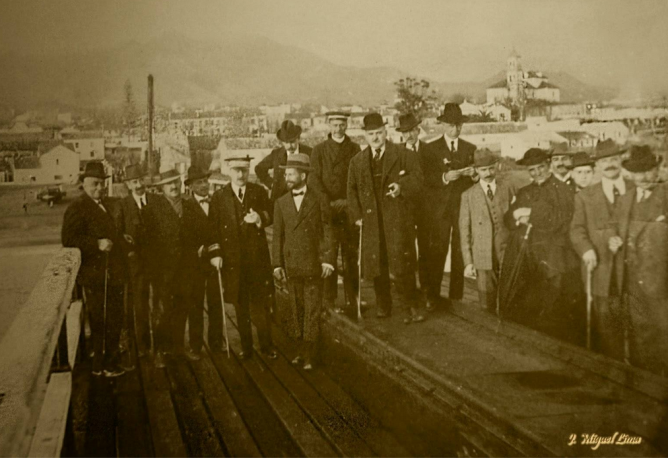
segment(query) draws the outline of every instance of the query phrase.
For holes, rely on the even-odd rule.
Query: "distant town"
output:
[[[560,90],[542,71],[523,70],[520,57],[514,50],[507,59],[506,78],[486,89],[486,100],[470,100],[464,95],[457,96],[462,111],[469,119],[462,131],[462,138],[511,160],[520,158],[531,147],[548,149],[560,143],[576,151],[591,151],[599,140],[613,139],[617,144],[642,143],[663,146],[668,110],[665,103],[649,104],[599,100],[577,103],[562,103]],[[295,103],[249,107],[209,105],[196,108],[173,104],[170,108],[156,107],[153,132],[153,152],[158,171],[175,168],[184,173],[192,163],[210,169],[224,176],[223,158],[240,153],[252,155],[258,161],[278,143],[274,134],[283,120],[289,119],[302,128],[302,141],[312,146],[325,138],[329,129],[325,113],[334,109],[350,112],[348,133],[355,141],[363,143],[362,119],[367,112],[377,111],[384,117],[393,141],[402,142],[401,135],[393,130],[401,111],[414,111],[422,120],[422,136],[427,142],[441,133],[436,119],[445,100],[429,93],[427,82],[407,79],[397,82],[397,97],[394,101],[374,106],[351,105],[343,106],[308,105]],[[114,179],[119,180],[126,165],[148,162],[149,149],[147,116],[138,109],[131,87],[126,87],[126,98],[121,119],[109,120],[89,114],[51,109],[40,109],[17,113],[10,109],[5,125],[0,125],[0,184],[74,184],[88,161],[104,161]],[[402,97],[401,88],[418,95],[418,103],[411,106]]]

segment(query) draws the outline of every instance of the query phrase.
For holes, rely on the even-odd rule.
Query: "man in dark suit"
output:
[[[285,165],[288,157],[294,154],[301,153],[311,156],[312,149],[309,146],[300,144],[301,127],[295,125],[291,120],[285,120],[282,124],[276,135],[282,146],[274,149],[256,165],[255,172],[259,180],[266,188],[271,190],[271,200],[274,201],[287,192],[287,188],[283,172],[279,167]],[[273,178],[269,172],[271,169],[273,172]]]
[[[498,158],[490,150],[482,149],[474,152],[474,166],[480,178],[478,184],[471,187],[462,194],[460,216],[461,247],[467,276],[476,276],[479,298],[479,303],[482,309],[492,313],[496,312],[498,280],[501,263],[509,235],[503,220],[504,216],[515,196],[516,190],[512,185],[496,178]]]
[[[624,289],[629,315],[629,357],[631,364],[664,376],[668,376],[668,189],[665,184],[659,184],[659,167],[661,160],[654,155],[649,146],[632,146],[629,159],[623,161],[623,167],[630,172],[636,188],[630,191],[633,197],[627,237],[625,241],[624,264],[626,271]]]
[[[479,180],[472,165],[476,146],[459,138],[463,124],[466,120],[457,104],[448,102],[444,107],[443,114],[437,118],[445,127],[444,135],[427,145],[425,177],[426,197],[430,203],[431,212],[429,216],[429,259],[427,271],[428,276],[426,284],[427,292],[428,308],[432,309],[444,302],[440,294],[444,269],[449,247],[451,256],[451,265],[449,295],[450,301],[459,301],[463,298],[464,272],[459,229],[459,211],[462,193]]]
[[[358,296],[358,273],[357,264],[359,229],[350,218],[347,209],[347,180],[350,161],[360,150],[360,146],[352,141],[345,133],[347,128],[348,113],[340,112],[328,112],[327,116],[331,131],[327,139],[313,148],[310,161],[311,169],[308,175],[308,182],[309,188],[315,190],[327,200],[330,206],[332,218],[332,234],[335,241],[334,256],[338,260],[338,251],[341,250],[344,269],[343,275],[345,292],[347,297],[343,307],[335,307],[338,287],[338,275],[331,275],[324,282],[324,301],[327,308],[332,309],[337,313],[344,313],[353,314]]]
[[[144,180],[145,175],[142,171],[140,165],[130,165],[125,170],[124,182],[130,194],[123,198],[120,203],[121,215],[120,226],[127,248],[127,262],[129,269],[128,307],[126,319],[126,323],[129,330],[133,331],[136,339],[138,354],[142,356],[151,351],[151,331],[149,293],[149,282],[146,273],[146,233],[143,221],[143,212],[149,201],[153,200],[156,196],[146,192]]]
[[[420,286],[426,297],[427,291],[426,286],[428,282],[429,273],[429,223],[428,216],[430,203],[422,189],[421,194],[422,198],[418,199],[415,206],[414,216],[416,224],[418,252],[418,269]],[[422,122],[411,113],[399,116],[399,125],[395,130],[402,134],[405,148],[415,154],[419,160],[423,177],[428,166],[426,152],[427,144],[418,138],[421,132],[420,124]],[[431,304],[427,301],[427,309],[432,310]]]
[[[184,244],[184,222],[187,217],[184,212],[184,200],[181,194],[182,181],[180,173],[174,169],[161,173],[155,185],[161,189],[163,195],[157,195],[144,209],[144,219],[147,235],[146,250],[148,254],[147,266],[156,299],[154,305],[160,304],[162,312],[158,322],[155,340],[155,365],[159,368],[164,367],[164,353],[184,353],[184,329],[188,311],[190,278],[189,264],[192,265],[192,253],[187,253]]]
[[[95,376],[103,374],[108,377],[115,377],[123,374],[124,370],[119,367],[119,342],[123,318],[123,297],[125,273],[123,238],[112,216],[113,201],[104,197],[106,175],[102,162],[89,162],[81,176],[83,183],[83,193],[69,205],[65,213],[62,228],[62,243],[64,247],[78,248],[81,253],[81,264],[76,281],[83,287],[85,300],[90,319],[94,354],[92,371]]]
[[[190,271],[190,302],[188,316],[189,344],[190,348],[187,355],[191,360],[199,360],[204,341],[204,302],[206,297],[208,316],[208,332],[209,348],[216,353],[222,350],[223,336],[222,304],[220,298],[217,274],[210,264],[207,250],[213,234],[213,228],[209,217],[210,209],[210,202],[208,177],[212,174],[191,165],[184,184],[189,187],[192,192],[192,196],[184,200],[184,248],[194,256],[188,256],[192,264]]]
[[[590,273],[592,293],[594,300],[592,312],[592,349],[621,361],[626,358],[625,351],[624,332],[626,328],[626,319],[622,301],[622,290],[624,283],[624,263],[629,215],[633,205],[633,182],[623,178],[621,172],[621,156],[623,152],[611,139],[597,143],[594,157],[597,169],[601,176],[601,182],[576,193],[573,218],[570,224],[570,239],[573,247]]]
[[[550,152],[550,165],[553,176],[571,187],[573,191],[576,191],[577,186],[572,177],[571,171],[573,162],[573,155],[571,151],[569,151],[567,143],[559,143]]]
[[[404,320],[406,324],[424,321],[424,317],[417,312],[417,294],[415,274],[416,263],[415,242],[415,224],[412,212],[421,187],[422,175],[417,157],[402,147],[387,141],[386,127],[381,114],[371,113],[364,117],[365,136],[369,146],[355,156],[351,161],[348,180],[348,207],[350,214],[362,232],[362,265],[364,278],[373,279],[379,318],[390,317],[392,302],[390,291],[390,280],[394,283],[401,306],[408,315]]]
[[[518,191],[516,199],[504,216],[504,221],[508,229],[516,237],[524,236],[530,223],[529,255],[537,267],[532,274],[524,300],[524,312],[513,319],[559,338],[569,339],[571,334],[576,332],[575,326],[579,324],[572,319],[575,305],[569,293],[571,285],[564,279],[567,274],[572,274],[577,279],[577,261],[573,253],[568,239],[569,227],[573,213],[574,194],[571,187],[554,177],[550,171],[549,156],[546,151],[531,147],[517,163],[527,167],[533,182]]]
[[[242,348],[238,356],[242,359],[251,358],[253,351],[251,318],[257,329],[260,351],[272,359],[277,357],[271,338],[271,305],[273,301],[274,288],[269,250],[265,230],[272,223],[271,204],[266,191],[262,186],[248,182],[251,157],[226,159],[231,173],[231,182],[213,195],[209,215],[213,228],[212,242],[208,248],[211,264],[217,269],[221,269],[225,288],[225,301],[233,303],[235,308]]]
[[[293,361],[294,365],[300,364],[304,357],[304,370],[311,370],[316,354],[320,330],[323,278],[325,282],[334,272],[335,253],[331,235],[330,205],[327,198],[306,185],[307,175],[310,170],[309,157],[303,153],[290,157],[285,167],[286,182],[290,191],[275,202],[274,215],[273,258],[275,278],[280,281],[286,281],[290,295],[290,309],[287,326],[289,332],[300,344],[299,354]]]

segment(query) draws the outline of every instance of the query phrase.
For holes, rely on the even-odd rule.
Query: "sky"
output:
[[[589,83],[614,85],[631,91],[637,87],[668,88],[668,0],[474,0],[460,1],[438,0],[151,0],[49,0],[0,0],[0,51],[55,52],[120,45],[128,41],[142,42],[173,32],[204,40],[223,40],[227,34],[249,33],[261,35],[284,44],[302,48],[340,65],[367,67],[388,66],[439,81],[461,81],[484,80],[503,70],[508,53],[514,48],[522,55],[524,67],[537,70],[566,71]]]

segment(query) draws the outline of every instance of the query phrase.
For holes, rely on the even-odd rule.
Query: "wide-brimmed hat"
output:
[[[179,180],[181,177],[180,173],[174,169],[172,169],[161,173],[155,180],[152,186],[159,186],[170,183],[174,181]]]
[[[574,152],[570,150],[569,151],[568,144],[566,143],[558,143],[549,151],[550,157],[561,156],[573,156]]]
[[[185,180],[185,185],[189,186],[193,182],[203,178],[208,178],[211,174],[211,172],[204,171],[198,167],[194,166],[190,166],[188,170],[187,176]]]
[[[253,158],[248,155],[244,157],[232,157],[224,159],[230,169],[240,168],[245,169],[250,169],[250,163]]]
[[[83,181],[84,178],[92,178],[105,179],[109,178],[109,175],[106,175],[104,164],[100,161],[94,161],[86,163],[84,171],[80,176],[80,180]]]
[[[403,133],[411,131],[422,122],[412,113],[407,113],[409,114],[404,114],[399,116],[399,126],[394,129],[398,132]]]
[[[292,168],[307,171],[311,170],[310,165],[310,158],[307,154],[300,153],[289,155],[287,160],[286,165],[278,166],[282,169]]]
[[[437,120],[444,123],[458,125],[468,121],[468,117],[463,116],[461,109],[459,105],[455,103],[446,103],[444,106],[443,113],[437,117]]]
[[[290,120],[284,120],[276,135],[281,142],[288,143],[292,142],[298,138],[302,134],[302,129],[300,126],[296,125]]]
[[[581,151],[575,153],[572,157],[572,164],[568,167],[572,170],[578,167],[587,166],[594,166],[595,162],[593,158],[586,152]]]
[[[531,166],[539,164],[549,160],[549,155],[545,150],[538,148],[531,148],[526,151],[522,159],[518,160],[517,163],[518,165],[527,166]]]
[[[603,141],[599,141],[596,146],[594,156],[594,160],[598,160],[604,158],[623,154],[627,150],[620,148],[612,139],[608,139]]]
[[[474,167],[486,167],[491,166],[499,162],[500,158],[488,149],[484,148],[475,150],[474,155]]]
[[[375,130],[383,127],[387,124],[379,113],[370,113],[365,115],[363,119],[363,130],[367,131],[370,130]]]
[[[342,120],[347,121],[351,114],[343,111],[330,111],[326,113],[327,120]]]
[[[135,179],[142,179],[146,174],[144,173],[140,164],[134,164],[126,167],[124,173],[123,181],[127,181]]]
[[[636,173],[649,171],[659,166],[662,161],[662,157],[657,157],[648,145],[633,145],[630,150],[630,157],[622,162],[622,166],[628,171]]]

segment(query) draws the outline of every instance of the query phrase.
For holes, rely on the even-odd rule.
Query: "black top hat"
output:
[[[413,113],[404,114],[399,116],[399,126],[395,130],[402,133],[411,131],[421,123],[421,122]]]
[[[612,139],[608,139],[603,141],[599,141],[596,146],[594,156],[594,160],[598,160],[604,158],[623,154],[625,151],[625,149],[621,149]]]
[[[578,167],[587,166],[594,166],[595,162],[591,156],[585,152],[581,152],[574,153],[572,160],[572,165],[568,168],[573,169]]]
[[[288,143],[292,142],[298,138],[302,134],[302,129],[300,126],[296,126],[291,120],[284,120],[277,132],[277,137],[281,142]]]
[[[378,129],[385,126],[386,124],[382,117],[379,113],[370,113],[365,115],[363,119],[363,130],[373,130]]]
[[[454,103],[446,103],[444,106],[443,112],[441,116],[437,117],[437,120],[444,123],[458,125],[463,123],[467,121],[468,117],[462,115],[461,109],[459,105]]]
[[[633,145],[630,150],[630,157],[622,162],[622,166],[627,170],[635,173],[648,171],[658,167],[662,160],[662,157],[658,157],[653,153],[648,145]]]
[[[200,179],[204,178],[208,178],[211,174],[211,172],[207,172],[195,166],[190,166],[187,173],[187,177],[184,182],[187,187],[193,182]]]
[[[127,181],[135,179],[140,179],[147,175],[143,172],[140,164],[134,164],[126,167],[124,176],[123,181]]]
[[[104,164],[100,161],[94,161],[86,163],[84,172],[80,176],[81,182],[85,178],[91,177],[89,178],[107,179],[109,176],[105,174]]]
[[[293,154],[289,156],[285,166],[278,166],[282,169],[293,168],[301,170],[307,171],[311,170],[310,165],[310,159],[308,155],[301,153]]]
[[[517,161],[518,165],[526,166],[530,166],[539,164],[545,162],[549,159],[549,155],[546,151],[539,148],[531,148],[526,151],[522,159]]]

